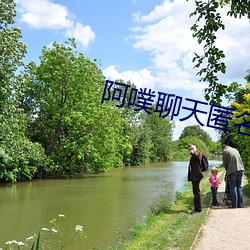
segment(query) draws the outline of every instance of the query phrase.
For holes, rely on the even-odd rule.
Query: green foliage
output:
[[[220,104],[222,100],[221,97],[231,90],[226,85],[219,83],[218,74],[226,72],[226,66],[224,62],[225,55],[223,51],[216,46],[216,35],[219,30],[224,30],[225,26],[222,21],[220,12],[219,7],[222,7],[226,4],[230,4],[230,10],[227,14],[236,18],[244,16],[248,16],[250,19],[250,6],[248,0],[241,1],[233,0],[225,0],[221,1],[213,0],[207,1],[196,1],[196,8],[194,12],[189,15],[197,17],[196,22],[192,25],[191,29],[193,32],[193,37],[197,38],[199,44],[204,44],[203,49],[203,54],[199,56],[196,52],[192,62],[196,63],[194,67],[199,69],[197,75],[201,76],[200,81],[204,81],[209,83],[209,87],[205,89],[205,99],[211,103]]]
[[[151,114],[148,114],[144,111],[134,111],[135,106],[128,105],[131,92],[131,88],[137,88],[130,82],[125,83],[121,80],[116,80],[117,84],[118,83],[126,84],[128,86],[127,92],[121,112],[122,127],[121,134],[124,136],[122,137],[127,139],[128,143],[124,145],[128,145],[126,152],[122,152],[123,157],[123,161],[125,165],[138,165],[147,164],[151,162],[167,161],[172,158],[172,136],[173,124],[168,120],[170,119],[159,118],[159,115],[154,111],[156,107],[154,104],[152,108]],[[121,89],[124,94],[126,87],[118,84],[114,87],[117,89]],[[121,106],[122,102],[121,100],[114,100],[115,105]],[[114,90],[113,86],[110,89],[110,96],[113,96]],[[132,152],[130,151],[132,148]]]
[[[145,119],[146,125],[148,129],[150,132],[150,136],[152,143],[151,153],[151,157],[150,158],[151,162],[168,161],[170,160],[170,157],[172,149],[172,134],[173,126],[169,118],[159,118],[159,116],[156,112],[152,112],[151,115],[146,115]],[[153,107],[153,111],[154,111],[156,107]]]
[[[207,156],[209,153],[209,151],[206,145],[203,141],[196,137],[191,136],[187,136],[189,137],[186,137],[178,141],[178,145],[179,149],[184,149],[182,150],[186,149],[188,152],[188,145],[191,143],[195,144],[198,150],[206,154]]]
[[[20,112],[19,114],[11,112],[12,111],[6,109],[0,116],[0,132],[1,130],[0,139],[1,156],[0,165],[0,179],[7,181],[16,182],[17,180],[28,179],[32,179],[40,167],[48,163],[46,157],[44,153],[44,149],[39,144],[30,142],[25,135],[25,118],[24,114]]]
[[[220,141],[216,142],[211,142],[209,149],[210,153],[215,154],[221,153],[222,151],[222,147],[220,146],[222,146],[220,142]]]
[[[1,150],[0,171],[0,179],[2,180],[14,182],[20,179],[32,179],[40,166],[44,165],[46,161],[42,147],[40,145],[31,143],[26,136],[27,125],[26,121],[26,117],[23,110],[20,106],[20,100],[23,96],[25,87],[23,80],[23,76],[19,68],[24,65],[22,59],[26,52],[26,45],[21,42],[20,40],[22,36],[19,28],[13,26],[14,22],[14,18],[16,14],[15,9],[15,2],[11,0],[5,0],[0,2],[0,85],[1,90],[0,95],[0,146]]]
[[[13,95],[13,90],[18,87],[20,83],[18,78],[16,74],[18,67],[23,66],[22,58],[23,58],[26,52],[26,45],[21,42],[20,40],[22,36],[19,28],[13,26],[14,22],[14,18],[16,15],[15,7],[16,5],[13,0],[4,0],[0,2],[0,63],[0,89],[1,87],[0,96],[0,112],[2,111],[7,103],[11,105],[15,99]]]
[[[229,122],[228,129],[231,131],[221,131],[220,136],[221,145],[225,143],[238,149],[242,157],[245,169],[245,172],[249,179],[250,176],[250,136],[242,134],[238,134],[238,127],[235,126],[235,124],[239,124],[245,121],[241,118],[236,118],[237,116],[242,114],[246,112],[250,113],[250,73],[244,78],[248,81],[245,87],[238,88],[238,90],[235,94],[231,107],[235,109],[233,119]],[[246,127],[241,127],[240,131],[247,134],[250,134],[250,129]],[[249,121],[249,117],[248,119],[247,116],[244,116],[244,120]]]
[[[97,172],[106,171],[116,166],[129,165],[138,165],[161,161],[167,161],[173,159],[172,124],[168,119],[159,118],[155,112],[149,115],[141,111],[135,111],[132,105],[128,105],[130,94],[126,95],[125,105],[121,108],[121,100],[112,100],[101,103],[104,89],[104,77],[97,64],[79,53],[74,39],[69,39],[63,44],[54,42],[50,48],[43,47],[38,66],[33,61],[25,66],[22,60],[26,52],[26,46],[19,40],[22,36],[19,28],[14,27],[15,3],[11,0],[0,1],[0,28],[1,32],[0,39],[0,85],[1,89],[0,98],[0,180],[15,182],[19,180],[50,176],[73,176],[91,171]],[[126,82],[131,88],[137,88],[132,83]]]
[[[152,162],[169,161],[172,156],[172,132],[173,126],[171,122],[167,119],[163,118],[159,118],[158,113],[154,112],[155,108],[154,106],[151,114],[141,113],[138,118],[139,122],[132,127],[133,131],[133,141],[132,148],[133,146],[133,151],[131,155],[131,165],[137,165],[146,164]]]
[[[74,39],[69,39],[65,45],[54,42],[52,48],[43,48],[39,67],[33,63],[29,64],[29,75],[26,80],[29,85],[28,98],[24,99],[23,107],[32,107],[28,111],[30,115],[29,130],[30,139],[35,142],[41,143],[45,149],[46,155],[50,157],[58,167],[49,172],[50,174],[61,175],[74,175],[83,173],[87,171],[106,171],[116,166],[121,166],[123,163],[123,154],[127,154],[129,147],[125,134],[120,133],[123,128],[123,121],[121,118],[121,111],[114,107],[112,102],[101,103],[104,86],[104,78],[101,71],[94,62],[92,62],[81,53],[78,52]]]
[[[208,148],[212,141],[212,140],[211,136],[198,125],[193,125],[195,126],[189,126],[185,127],[180,136],[179,139],[180,140],[186,137],[191,136],[196,137],[203,141],[207,146]]]

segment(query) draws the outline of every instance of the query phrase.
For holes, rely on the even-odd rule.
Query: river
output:
[[[183,186],[187,181],[187,166],[188,162],[168,162],[139,167],[116,168],[106,173],[87,175],[82,178],[76,179],[67,179],[37,180],[21,182],[14,184],[1,184],[0,189],[0,248],[5,248],[5,243],[9,240],[15,240],[25,242],[26,238],[36,233],[43,228],[51,229],[53,226],[49,221],[54,218],[56,218],[62,232],[66,233],[65,240],[69,240],[68,236],[72,237],[75,231],[75,226],[79,225],[83,226],[83,232],[88,236],[84,239],[73,242],[63,249],[79,250],[92,249],[98,246],[102,249],[107,249],[109,246],[117,244],[120,238],[121,234],[130,228],[138,221],[142,221],[146,216],[149,211],[151,206],[162,199],[167,198],[170,202],[173,198],[176,192],[181,190]],[[46,240],[47,245],[60,239],[59,234],[43,230],[42,240]],[[219,160],[212,160],[209,164],[217,166],[222,162]]]

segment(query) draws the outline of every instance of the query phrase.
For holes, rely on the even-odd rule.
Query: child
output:
[[[211,171],[211,175],[209,179],[210,183],[211,183],[212,197],[212,205],[215,206],[219,206],[219,204],[217,200],[217,193],[218,185],[220,184],[219,180],[217,176],[218,172],[218,169],[216,168],[212,168]]]

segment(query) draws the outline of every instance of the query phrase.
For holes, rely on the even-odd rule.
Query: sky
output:
[[[43,46],[50,46],[54,40],[62,44],[70,37],[75,37],[79,51],[92,60],[96,59],[100,68],[107,80],[121,79],[132,82],[139,88],[145,88],[164,93],[191,99],[206,102],[204,98],[204,89],[207,83],[201,83],[196,75],[197,71],[192,62],[194,52],[198,53],[202,52],[202,48],[193,37],[190,28],[196,19],[188,17],[195,9],[194,1],[178,0],[93,0],[89,1],[69,0],[16,0],[17,8],[16,25],[22,29],[22,41],[27,44],[28,52],[24,61],[28,63],[32,60],[39,64],[39,58]],[[250,22],[247,18],[237,19],[226,15],[228,8],[222,8],[221,13],[226,29],[218,33],[216,44],[224,51],[226,56],[225,61],[227,68],[226,74],[219,76],[221,83],[229,84],[235,80],[244,86],[246,82],[244,78],[250,68]],[[180,121],[180,119],[188,115],[180,112],[180,116],[174,117],[175,126],[173,139],[178,139],[184,127],[199,124],[193,116],[186,120]],[[217,129],[207,127],[207,114],[198,114],[198,118],[204,126],[200,127],[210,134],[213,140],[218,140]],[[205,105],[200,109],[209,111],[210,105]],[[186,102],[187,107],[193,106],[191,102]],[[229,103],[223,103],[223,107]]]

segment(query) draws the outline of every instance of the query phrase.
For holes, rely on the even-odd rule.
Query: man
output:
[[[203,177],[202,171],[201,170],[201,166],[202,154],[198,149],[197,151],[196,145],[192,144],[189,144],[189,148],[191,155],[188,171],[188,181],[190,181],[192,182],[192,186],[194,198],[194,208],[191,212],[191,214],[192,214],[203,211],[202,210],[202,206],[200,190],[200,182]]]
[[[230,207],[231,208],[242,208],[243,206],[242,184],[242,179],[244,172],[244,165],[243,165],[241,157],[237,149],[234,148],[227,145],[223,145],[222,147],[223,153],[223,164],[227,172],[228,181],[229,181],[231,195],[232,199],[232,203]]]

